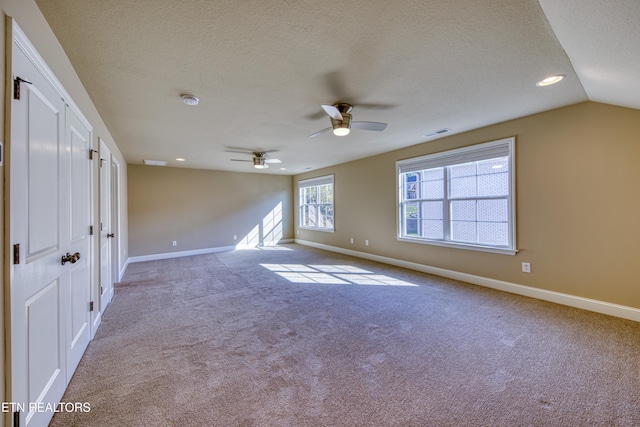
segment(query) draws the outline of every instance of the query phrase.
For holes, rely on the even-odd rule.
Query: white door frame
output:
[[[111,159],[111,154],[109,148],[102,138],[99,138],[99,185],[100,201],[98,233],[99,237],[100,269],[100,311],[102,314],[110,302],[113,295],[112,256],[113,237],[116,234],[112,232],[112,210],[111,206],[112,198]]]
[[[120,260],[121,248],[121,241],[120,237],[121,227],[120,208],[121,204],[120,195],[120,182],[121,178],[120,173],[120,164],[114,156],[111,156],[111,226],[114,237],[112,240],[112,258],[111,256],[112,272],[111,279],[112,283],[111,298],[113,297],[113,285],[121,280]]]

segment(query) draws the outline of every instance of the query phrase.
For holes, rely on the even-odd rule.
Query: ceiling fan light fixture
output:
[[[265,162],[265,161],[264,157],[255,157],[253,158],[254,168],[259,169],[265,169],[269,167]]]
[[[350,133],[350,129],[347,127],[338,127],[334,126],[333,133],[337,136],[345,136],[349,134]]]
[[[352,127],[359,129],[370,131],[384,131],[387,127],[387,123],[364,121],[352,121],[352,117],[350,113],[353,107],[349,104],[343,103],[339,103],[332,106],[323,104],[322,107],[330,118],[331,122],[331,126],[323,129],[308,136],[308,138],[312,138],[332,130],[335,136],[345,136],[349,134]]]
[[[345,136],[350,133],[351,121],[351,114],[344,112],[342,115],[342,120],[338,120],[331,118],[331,121],[333,130],[333,134],[337,136]]]

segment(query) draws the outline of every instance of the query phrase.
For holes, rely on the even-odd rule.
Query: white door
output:
[[[70,254],[80,254],[80,259],[70,265],[69,272],[70,276],[69,297],[70,304],[67,328],[67,383],[77,366],[91,338],[90,278],[91,242],[90,228],[91,218],[91,202],[90,198],[91,190],[89,153],[91,149],[91,136],[90,132],[71,109],[67,107],[66,112],[66,138],[69,155],[70,165],[69,169],[70,179],[69,211],[65,211],[61,218],[65,219],[64,214],[68,213],[70,228],[69,242],[66,246]]]
[[[111,279],[111,273],[112,269],[111,264],[111,246],[113,234],[111,230],[111,158],[110,151],[102,139],[100,139],[100,222],[99,232],[100,232],[100,284],[101,293],[100,308],[102,314],[113,296],[113,282]]]
[[[89,295],[90,291],[89,258],[89,224],[88,147],[90,143],[89,131],[71,115],[66,121],[68,110],[59,94],[34,65],[18,44],[14,41],[12,57],[12,75],[28,81],[20,84],[20,99],[11,99],[10,235],[13,257],[10,273],[11,329],[11,401],[24,404],[23,411],[19,411],[20,425],[46,426],[53,415],[50,411],[36,410],[59,402],[89,338]],[[68,254],[71,262],[62,263],[62,258]],[[81,165],[79,159],[82,155],[85,164]]]

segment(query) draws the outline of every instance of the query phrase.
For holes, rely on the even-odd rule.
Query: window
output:
[[[320,177],[306,180],[298,182],[299,189],[300,227],[305,228],[326,231],[334,231],[334,195],[333,191],[334,175]]]
[[[515,254],[515,205],[514,138],[496,141],[397,162],[398,182],[398,239],[429,244],[460,247],[502,253]]]

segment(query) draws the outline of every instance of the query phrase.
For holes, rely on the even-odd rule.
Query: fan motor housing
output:
[[[343,119],[344,120],[338,120],[331,118],[330,118],[333,130],[335,131],[336,129],[343,128],[350,129],[351,127],[351,114],[345,112],[341,112]]]
[[[352,105],[345,103],[336,103],[338,104],[334,104],[334,107],[344,116],[345,114],[349,114],[352,110],[353,109]]]

